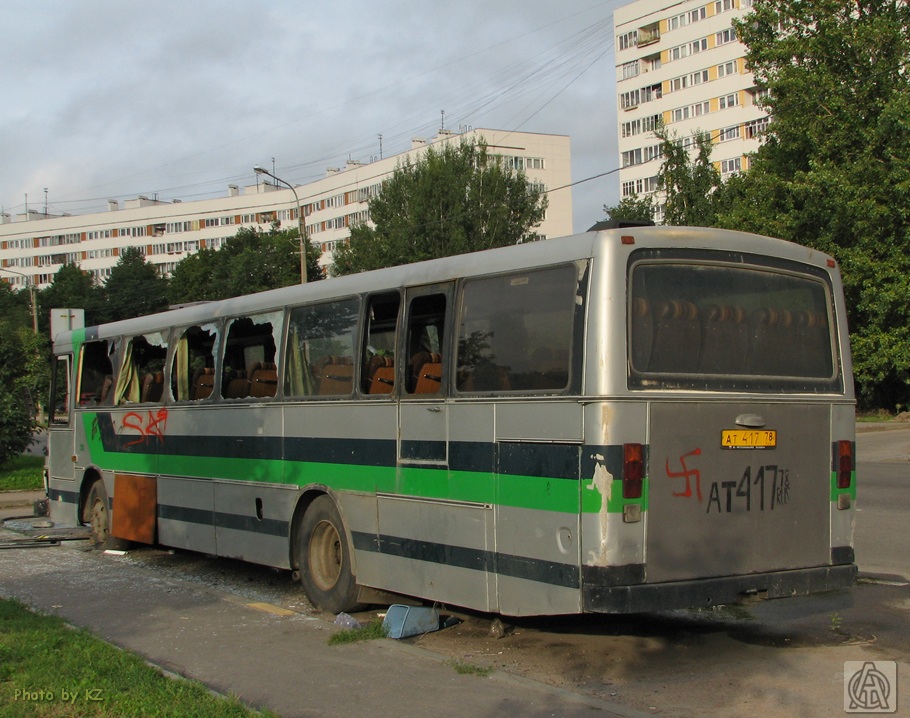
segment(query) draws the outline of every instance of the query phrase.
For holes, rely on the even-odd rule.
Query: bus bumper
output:
[[[857,573],[857,565],[847,564],[737,576],[637,585],[606,585],[585,581],[582,587],[585,612],[616,613],[637,613],[732,604],[756,597],[767,599],[800,596],[849,588],[854,584]]]

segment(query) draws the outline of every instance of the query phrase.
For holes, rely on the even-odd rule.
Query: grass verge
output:
[[[40,456],[21,455],[12,459],[0,468],[0,491],[12,490],[17,491],[37,490],[43,488],[43,472],[44,458]]]
[[[216,717],[273,718],[275,714],[251,710],[234,697],[224,698],[212,694],[203,684],[194,681],[169,678],[132,653],[118,649],[81,629],[71,629],[58,617],[35,614],[18,602],[0,599],[0,717],[75,718],[85,716],[145,716],[178,717],[200,715]]]
[[[381,621],[373,621],[357,628],[349,629],[344,629],[331,635],[328,641],[328,645],[342,645],[360,641],[377,639],[387,637],[387,630]]]

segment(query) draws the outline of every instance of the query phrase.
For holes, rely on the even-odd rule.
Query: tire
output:
[[[335,614],[361,608],[357,602],[358,588],[352,569],[350,552],[345,529],[336,505],[329,495],[321,495],[312,502],[305,512],[300,522],[297,534],[300,577],[305,593],[316,608]]]
[[[91,539],[95,547],[101,549],[113,549],[124,550],[129,547],[129,542],[125,540],[116,538],[110,535],[111,521],[110,506],[103,480],[99,478],[94,481],[88,491],[86,501],[83,507],[82,520],[84,524],[89,526],[91,530]]]

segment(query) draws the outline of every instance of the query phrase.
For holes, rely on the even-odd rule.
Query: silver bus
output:
[[[835,260],[807,247],[746,233],[698,228],[638,227],[607,230],[408,265],[229,299],[61,334],[55,338],[54,411],[50,427],[46,479],[53,521],[90,524],[97,545],[123,540],[236,558],[294,571],[315,607],[332,612],[351,610],[386,591],[504,615],[648,611],[732,603],[746,596],[784,597],[848,587],[857,574],[852,546],[856,491],[853,382],[841,282]]]

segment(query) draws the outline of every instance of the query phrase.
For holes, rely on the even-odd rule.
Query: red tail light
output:
[[[854,466],[853,443],[847,440],[841,440],[837,442],[837,462],[836,466],[837,474],[837,489],[847,489],[851,487],[852,471]]]
[[[623,444],[624,455],[622,480],[623,498],[628,499],[636,499],[642,497],[644,470],[642,444]]]

